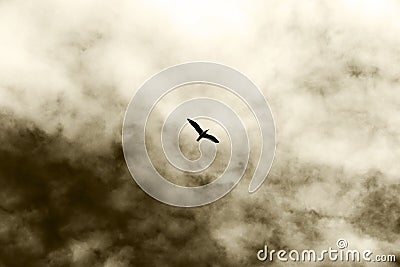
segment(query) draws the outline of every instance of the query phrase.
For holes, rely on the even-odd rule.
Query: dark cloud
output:
[[[68,266],[72,264],[79,266],[95,266],[105,264],[112,266],[128,266],[133,264],[175,266],[184,266],[197,264],[206,260],[215,263],[228,261],[225,257],[224,249],[210,237],[207,215],[203,212],[198,213],[196,209],[181,209],[167,206],[154,200],[141,191],[131,179],[124,162],[120,143],[114,144],[113,153],[100,156],[82,152],[79,147],[69,142],[59,134],[47,135],[33,124],[27,129],[27,122],[13,117],[9,127],[4,127],[6,121],[10,121],[10,114],[2,116],[3,127],[1,142],[9,144],[0,152],[0,183],[2,188],[1,203],[2,230],[0,236],[2,248],[0,258],[5,266],[41,266],[47,264],[53,266]],[[72,160],[68,158],[69,152],[73,152],[76,158]]]
[[[299,163],[296,159],[286,162],[277,161],[271,173],[270,182],[259,193],[242,197],[246,190],[246,179],[230,194],[216,203],[203,207],[189,209],[172,207],[158,202],[147,195],[133,182],[126,168],[122,154],[121,143],[117,142],[112,145],[111,153],[86,152],[78,145],[63,137],[63,129],[48,135],[33,123],[9,113],[3,113],[1,117],[2,125],[1,141],[4,145],[0,150],[1,222],[0,240],[2,247],[0,258],[5,266],[71,266],[129,266],[133,265],[196,266],[238,266],[256,264],[255,252],[266,243],[272,249],[306,249],[326,241],[324,226],[327,222],[340,219],[340,215],[335,214],[335,209],[329,206],[330,200],[325,200],[316,195],[317,199],[327,204],[321,205],[307,204],[307,199],[299,200],[302,191],[308,192],[318,183],[317,190],[325,190],[325,183],[332,183],[329,187],[335,187],[332,202],[353,192],[347,180],[342,177],[343,173],[330,167]],[[399,234],[398,187],[379,185],[383,174],[375,171],[360,177],[359,188],[364,191],[349,198],[358,203],[352,217],[344,219],[367,234],[383,241],[396,241],[395,236]]]
[[[399,184],[387,185],[377,185],[372,182],[367,184],[367,189],[364,189],[362,195],[357,204],[358,209],[354,216],[353,223],[366,234],[382,240],[396,241],[400,235],[400,202],[399,200],[400,188]]]

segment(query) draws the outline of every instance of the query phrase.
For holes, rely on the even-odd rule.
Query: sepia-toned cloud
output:
[[[266,244],[273,249],[324,249],[335,246],[337,239],[345,237],[351,248],[370,249],[377,253],[400,255],[400,201],[399,197],[400,121],[398,114],[400,102],[400,23],[398,19],[400,4],[395,1],[241,1],[237,2],[225,1],[122,1],[105,3],[96,1],[41,1],[0,1],[0,266],[247,266],[260,265],[255,253]],[[271,107],[276,126],[277,143],[275,159],[267,180],[255,194],[249,194],[247,188],[257,160],[254,151],[244,178],[230,194],[207,206],[187,209],[168,206],[151,198],[133,181],[125,164],[121,144],[121,131],[125,110],[131,97],[144,81],[157,72],[172,65],[197,60],[218,62],[234,67],[250,77],[260,87]],[[208,173],[181,183],[196,185],[212,180]],[[178,95],[173,101],[178,102],[188,96]],[[272,262],[270,266],[282,266],[286,263]],[[158,142],[156,133],[148,138]],[[328,262],[317,266],[330,266]]]

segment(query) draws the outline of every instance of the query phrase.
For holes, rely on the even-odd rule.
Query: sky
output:
[[[177,1],[38,1],[0,1],[0,194],[0,266],[264,266],[255,255],[265,245],[274,249],[323,249],[334,247],[339,238],[347,239],[351,249],[370,249],[375,253],[400,255],[400,115],[400,26],[398,1]],[[132,96],[149,77],[169,66],[192,61],[211,61],[231,66],[248,76],[260,89],[271,107],[276,127],[276,155],[267,179],[256,193],[250,195],[247,190],[258,154],[252,154],[245,175],[235,189],[217,202],[198,208],[176,208],[154,200],[139,188],[130,175],[123,156],[121,134],[125,111]],[[152,157],[162,173],[171,174],[171,181],[191,186],[203,184],[215,179],[208,174],[178,180],[166,161],[153,152]],[[151,125],[159,128],[162,112],[188,96],[179,92],[162,100]],[[182,150],[189,158],[198,156],[198,151],[183,137]],[[327,263],[290,263],[296,266],[331,266]],[[233,99],[226,98],[244,117],[248,116]],[[158,144],[158,134],[149,132],[148,141]],[[214,131],[223,135],[223,129],[211,123]],[[289,264],[275,261],[268,266],[283,266]],[[207,94],[217,97],[216,90],[208,88]],[[184,136],[194,137],[185,129]],[[258,146],[255,134],[252,145]],[[360,263],[353,266],[368,266]]]

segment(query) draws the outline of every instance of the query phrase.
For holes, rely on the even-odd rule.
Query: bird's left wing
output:
[[[219,143],[219,140],[215,137],[212,135],[207,134],[203,137],[210,140],[214,142],[215,143]]]
[[[189,123],[193,126],[198,133],[201,134],[203,131],[199,125],[194,121],[188,118],[189,119],[187,119]]]

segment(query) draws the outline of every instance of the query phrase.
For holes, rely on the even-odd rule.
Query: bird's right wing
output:
[[[201,134],[203,131],[199,125],[194,121],[188,118],[189,119],[187,119],[189,123],[193,126],[198,133]]]
[[[215,137],[213,135],[205,134],[204,138],[208,139],[214,142],[215,143],[219,143],[219,140]]]

